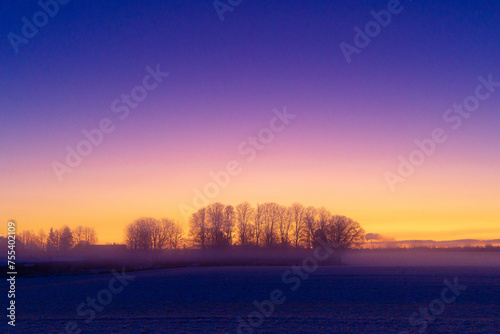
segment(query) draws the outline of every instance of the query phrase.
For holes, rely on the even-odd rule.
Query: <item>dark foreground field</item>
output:
[[[500,333],[500,268],[456,267],[443,268],[421,267],[396,268],[378,267],[320,267],[307,278],[304,272],[290,273],[283,279],[283,275],[290,267],[195,267],[132,272],[133,278],[121,278],[125,286],[108,274],[29,278],[19,278],[17,282],[17,333],[79,333],[146,333],[238,333],[238,326],[241,333],[398,333],[404,332],[415,333],[425,329],[425,333]],[[253,303],[269,300],[271,291],[280,289],[283,294],[275,292],[274,299],[277,303],[265,302],[263,310],[258,313],[258,309]],[[456,277],[458,281],[457,296],[450,290],[442,291],[446,288],[445,279],[453,285]],[[427,318],[418,310],[422,306],[424,314],[430,305],[436,316],[430,310]],[[96,299],[94,307],[87,305],[87,298]],[[271,312],[271,316],[260,318],[260,314]],[[417,312],[410,323],[409,319],[413,312]],[[241,318],[246,323],[238,323]]]

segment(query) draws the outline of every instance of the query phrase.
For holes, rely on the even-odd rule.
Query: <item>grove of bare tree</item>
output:
[[[361,246],[365,241],[365,232],[356,220],[338,215],[332,215],[326,208],[305,207],[301,204],[295,203],[288,207],[271,202],[257,204],[254,209],[247,201],[234,206],[214,203],[200,209],[190,217],[189,226],[189,238],[193,247],[202,249],[213,248],[222,248],[234,245],[249,246],[258,246],[270,248],[312,248],[320,240],[333,242],[340,248],[352,248]]]
[[[146,251],[150,250],[157,251],[164,249],[168,249],[172,250],[177,248],[182,238],[182,230],[181,226],[172,220],[165,218],[160,220],[155,218],[147,217],[137,219],[128,225],[127,225],[125,230],[127,247],[132,250],[142,250]]]

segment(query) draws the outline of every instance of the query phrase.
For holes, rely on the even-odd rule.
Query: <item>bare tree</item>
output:
[[[277,232],[279,216],[278,212],[279,208],[278,204],[274,203],[262,203],[263,211],[263,225],[264,239],[266,246],[271,247],[275,245],[278,238],[277,236]]]
[[[128,225],[127,225],[125,230],[126,240],[127,247],[132,250],[140,250],[141,248],[140,235],[140,228],[138,224],[134,222]]]
[[[19,240],[23,243],[26,254],[32,255],[36,255],[40,252],[39,243],[39,239],[37,235],[31,230],[25,230],[21,232],[20,232],[18,236]]]
[[[209,229],[209,245],[213,247],[223,247],[228,246],[228,238],[225,230],[224,229],[224,214],[225,206],[221,203],[213,203],[208,206],[206,210],[207,214]]]
[[[310,206],[305,209],[304,215],[304,219],[305,235],[307,248],[311,248],[313,246],[314,236],[315,232],[317,228],[317,224],[316,217],[317,213],[315,208],[311,206]]]
[[[143,250],[149,250],[153,249],[151,234],[151,230],[152,226],[148,220],[148,219],[141,218],[135,221],[138,226],[138,236],[140,244],[140,249]]]
[[[174,222],[172,226],[169,242],[171,251],[172,250],[174,250],[178,248],[180,243],[182,240],[182,228],[179,224]]]
[[[235,223],[235,211],[233,206],[229,205],[228,205],[224,208],[223,227],[223,232],[225,240],[225,242],[228,246],[232,245],[233,239],[233,235]]]
[[[170,250],[178,248],[179,243],[182,239],[182,230],[181,226],[172,220],[167,218],[163,218],[158,224],[160,230],[158,244],[159,249],[162,249],[167,246]]]
[[[322,207],[321,208],[317,210],[317,215],[318,219],[317,223],[318,225],[318,229],[324,230],[325,232],[330,221],[332,215],[331,214],[326,208]]]
[[[278,218],[278,222],[279,240],[282,247],[289,246],[290,242],[290,232],[291,226],[293,219],[293,214],[292,209],[284,206],[278,206],[277,210]]]
[[[77,226],[73,231],[73,234],[75,247],[85,247],[96,244],[97,242],[97,236],[95,231],[94,228],[90,227]]]
[[[250,240],[252,232],[251,220],[253,216],[254,210],[248,202],[243,202],[236,206],[236,216],[238,231],[238,240],[240,244],[244,246],[248,244]]]
[[[161,220],[157,222],[157,226],[156,227],[158,231],[157,230],[158,238],[157,242],[158,248],[160,250],[167,246],[167,245],[170,246],[170,242],[173,231],[174,225],[175,224],[173,220],[166,218],[162,218]]]
[[[361,227],[359,223],[350,218],[344,216],[336,215],[330,219],[330,223],[327,232],[327,237],[333,242],[337,244],[339,248],[343,248],[358,247],[365,242],[365,231]]]
[[[84,233],[83,231],[84,227],[82,226],[77,226],[77,227],[73,229],[73,234],[75,247],[83,244],[83,242],[84,236],[83,238]]]
[[[38,238],[39,246],[38,246],[41,251],[45,251],[46,249],[45,244],[46,246],[47,236],[46,232],[42,229],[40,229],[38,233]]]
[[[207,216],[206,212],[206,208],[201,208],[196,212],[192,215],[189,222],[190,228],[189,234],[192,240],[194,246],[199,246],[203,251],[206,247],[208,242],[208,237],[209,229]]]
[[[133,250],[153,250],[158,249],[160,236],[160,232],[158,228],[159,222],[156,218],[145,217],[137,219],[126,227],[126,242],[129,248]]]
[[[97,234],[94,228],[92,227],[85,227],[84,230],[84,236],[83,240],[86,244],[90,245],[94,245],[97,244],[98,240]]]
[[[256,212],[254,218],[254,233],[255,245],[258,246],[260,245],[260,241],[263,231],[264,208],[262,204],[257,204],[257,207]]]
[[[304,235],[304,225],[303,220],[305,209],[303,205],[299,203],[294,203],[291,207],[292,214],[293,220],[292,229],[293,241],[295,245],[296,248],[298,248],[299,242],[303,239]]]
[[[164,244],[166,239],[165,232],[163,228],[162,223],[158,219],[152,218],[143,218],[143,222],[145,225],[145,230],[149,235],[145,237],[150,240],[150,249],[157,251],[161,250]]]

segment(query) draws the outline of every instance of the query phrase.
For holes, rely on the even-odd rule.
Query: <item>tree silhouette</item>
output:
[[[304,223],[305,232],[306,246],[307,248],[311,248],[313,245],[314,238],[314,234],[317,228],[317,222],[316,218],[317,212],[315,208],[311,206],[310,206],[305,209],[304,214],[304,219],[303,217]]]
[[[189,222],[190,226],[190,236],[193,242],[193,246],[199,246],[202,250],[206,249],[209,229],[208,225],[206,212],[206,208],[202,208],[192,215]]]
[[[73,231],[74,243],[75,247],[88,247],[88,246],[96,244],[98,239],[95,231],[94,228],[81,226],[77,226]]]
[[[292,208],[288,208],[285,206],[280,205],[278,208],[278,228],[280,245],[283,247],[289,246],[290,242],[290,234],[291,226],[293,219],[293,213]]]
[[[224,241],[225,245],[232,245],[234,228],[235,226],[235,211],[233,206],[229,205],[224,208],[223,225]]]
[[[365,231],[361,227],[359,223],[350,218],[344,216],[336,215],[331,218],[329,225],[327,229],[327,236],[331,241],[335,243],[341,248],[357,247],[361,245],[365,242]]]
[[[303,220],[305,209],[303,205],[299,203],[294,203],[291,207],[293,223],[292,226],[292,235],[294,244],[297,249],[299,246],[299,242],[303,239],[304,235],[304,227]]]
[[[253,218],[254,210],[248,202],[243,202],[236,206],[236,218],[237,222],[238,234],[239,243],[244,246],[249,244],[251,240],[252,234],[252,226],[251,222]]]
[[[279,206],[275,203],[265,203],[261,205],[263,209],[263,222],[264,242],[267,247],[272,247],[275,245],[277,238],[278,216],[278,212]]]
[[[217,247],[215,248],[223,247],[226,243],[224,239],[223,225],[224,221],[224,205],[221,203],[213,203],[207,207],[207,214],[209,225],[209,232],[208,237],[210,247]]]
[[[262,234],[263,229],[264,209],[262,205],[258,204],[257,203],[257,207],[255,215],[254,226],[254,231],[255,245],[258,246],[260,245],[260,242]]]
[[[155,251],[159,251],[169,246],[171,249],[177,246],[181,238],[182,230],[178,224],[171,220],[166,218],[160,219],[149,217],[145,217],[137,219],[127,226],[125,230],[126,238],[126,242],[129,249],[146,251],[150,250]]]
[[[74,243],[73,236],[72,232],[68,226],[67,225],[61,228],[59,239],[59,249],[60,251],[65,252],[71,249],[72,248]]]
[[[55,229],[51,228],[50,229],[47,239],[47,251],[51,253],[52,253],[59,250],[59,232],[53,230]]]

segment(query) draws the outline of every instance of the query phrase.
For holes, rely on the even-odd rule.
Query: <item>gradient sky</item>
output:
[[[363,27],[371,20],[370,11],[386,9],[388,1],[244,1],[220,21],[211,1],[72,1],[60,7],[59,12],[16,54],[7,37],[10,31],[20,35],[23,15],[31,19],[40,8],[36,1],[2,1],[0,73],[0,221],[17,220],[20,229],[47,230],[51,227],[86,225],[95,227],[101,242],[122,242],[124,225],[141,216],[166,217],[182,220],[180,204],[192,205],[195,189],[202,189],[210,179],[209,172],[223,170],[230,159],[240,161],[242,170],[213,200],[235,205],[244,200],[254,203],[272,201],[287,205],[296,201],[355,218],[367,231],[399,239],[423,239],[500,238],[500,149],[500,88],[455,131],[441,118],[446,110],[474,92],[480,75],[500,81],[500,2],[495,0],[461,1],[401,0],[402,10],[348,65],[338,45],[342,42],[353,44],[355,26]],[[392,193],[383,173],[397,170],[399,155],[407,157],[416,147],[413,140],[426,138],[439,126],[450,138]],[[81,131],[96,128],[102,118],[111,118],[116,129],[60,183],[52,167],[53,160],[64,163],[67,145],[74,148],[84,137]],[[171,74],[123,121],[111,109],[112,102],[142,82],[147,66],[157,66]],[[238,145],[270,124],[274,108],[284,109],[297,116],[251,163],[238,153]]]

